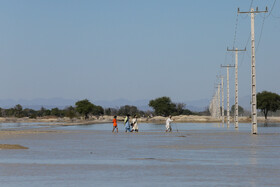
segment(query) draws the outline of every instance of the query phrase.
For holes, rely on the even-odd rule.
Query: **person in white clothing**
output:
[[[166,121],[166,132],[171,132],[172,131],[171,122],[174,120],[171,120],[172,116],[170,115]]]
[[[137,116],[136,114],[132,120],[132,124],[133,126],[132,131],[138,132],[138,127]]]

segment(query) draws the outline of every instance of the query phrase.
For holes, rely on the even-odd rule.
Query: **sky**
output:
[[[59,97],[69,99],[112,100],[122,98],[130,100],[152,99],[166,95],[175,101],[187,101],[211,98],[215,90],[215,84],[219,82],[216,76],[221,75],[225,76],[226,70],[219,68],[221,64],[234,64],[234,54],[226,51],[227,47],[247,48],[247,52],[239,52],[239,97],[250,95],[251,89],[250,40],[250,17],[246,14],[237,14],[237,7],[242,11],[249,11],[251,3],[254,8],[258,6],[260,10],[264,10],[266,5],[271,12],[264,14],[257,14],[255,22],[257,86],[257,92],[267,90],[280,94],[280,72],[279,49],[280,37],[280,0],[141,0],[47,0],[0,0],[0,78],[1,84],[0,99],[27,99]],[[230,87],[233,96],[234,84],[234,70],[230,69]]]

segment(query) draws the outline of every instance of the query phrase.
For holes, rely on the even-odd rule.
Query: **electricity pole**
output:
[[[224,125],[224,90],[223,85],[224,87],[223,80],[223,76],[219,77],[221,78],[221,87],[222,101],[222,122]]]
[[[251,66],[252,70],[251,71],[252,83],[252,87],[251,92],[252,90],[251,99],[251,108],[252,126],[252,134],[257,134],[257,109],[256,90],[256,77],[255,58],[255,42],[254,23],[254,18],[256,13],[264,13],[268,12],[267,6],[265,11],[259,11],[257,6],[256,10],[255,12],[253,8],[251,8],[251,11],[247,12],[240,12],[239,7],[238,9],[238,13],[247,13],[251,14]]]
[[[213,94],[215,95],[213,95],[211,103],[212,115],[213,118],[216,118],[217,114],[216,101],[216,93]]]
[[[220,103],[220,84],[218,84],[218,118],[219,120],[221,116],[220,105],[221,101]]]
[[[230,123],[230,116],[229,112],[230,114],[229,110],[230,112],[229,97],[229,68],[234,67],[236,66],[232,65],[227,65],[225,66],[221,65],[221,67],[223,67],[227,68],[227,127],[229,127]]]
[[[241,51],[246,51],[246,48],[242,50],[238,50],[237,48],[233,49],[228,49],[227,47],[227,51],[234,51],[235,53],[235,110],[234,114],[235,128],[238,128],[238,52]]]
[[[216,102],[217,114],[216,116],[219,120],[221,117],[221,113],[220,109],[221,111],[220,106],[220,85],[219,83],[217,87],[214,88],[217,88],[216,96],[217,104]]]

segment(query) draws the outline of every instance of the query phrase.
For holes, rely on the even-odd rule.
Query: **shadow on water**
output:
[[[258,127],[280,127],[280,124],[278,123],[258,123]]]

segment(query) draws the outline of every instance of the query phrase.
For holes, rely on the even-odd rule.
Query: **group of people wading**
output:
[[[130,116],[129,114],[125,117],[124,122],[125,132],[138,132],[139,130],[137,119],[137,115],[134,115],[134,119],[133,117],[131,124],[130,121]],[[170,119],[173,117],[171,115],[167,118],[166,123],[166,132],[172,132],[171,122],[174,120]],[[113,128],[112,132],[115,132],[115,129],[118,134],[117,117],[117,116],[114,116],[113,123]]]

